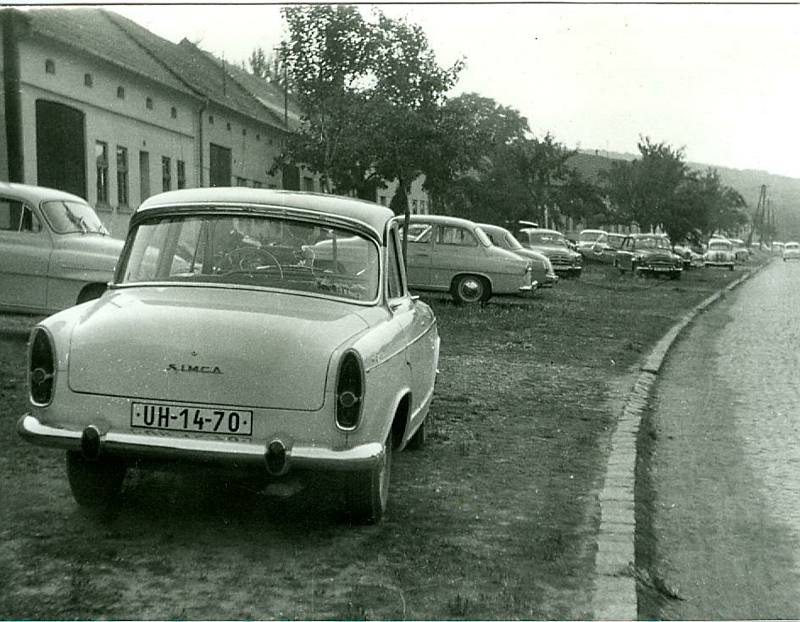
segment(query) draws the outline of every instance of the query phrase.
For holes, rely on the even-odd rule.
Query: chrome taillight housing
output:
[[[364,373],[362,361],[356,352],[349,350],[344,353],[341,359],[338,370],[335,396],[336,400],[335,416],[337,426],[344,430],[352,430],[357,427],[361,416],[364,392]]]
[[[38,327],[33,329],[30,340],[28,362],[28,382],[30,399],[32,403],[38,406],[48,406],[52,400],[55,383],[56,357],[55,348],[50,334],[44,328]]]

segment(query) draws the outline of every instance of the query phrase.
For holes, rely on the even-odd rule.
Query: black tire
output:
[[[345,514],[352,522],[362,524],[378,524],[384,516],[388,499],[391,471],[393,442],[391,431],[384,444],[384,456],[375,467],[368,471],[361,471],[345,474]]]
[[[624,275],[625,273],[626,272],[624,268],[622,268],[617,260],[614,260],[613,265],[613,267],[617,269],[619,271],[620,275]]]
[[[407,444],[407,448],[411,450],[420,450],[425,447],[426,441],[426,422],[424,419],[423,421]]]
[[[121,490],[126,470],[125,464],[118,460],[107,458],[100,458],[96,460],[86,460],[79,452],[67,451],[66,456],[66,467],[69,484],[74,498],[79,505],[89,510],[96,511],[105,511],[113,508]]]
[[[679,280],[681,277],[682,272],[673,272],[670,274],[670,278],[673,280]]]
[[[473,304],[486,301],[492,295],[488,284],[482,277],[474,275],[462,275],[455,278],[451,285],[451,295],[456,304]]]
[[[732,271],[734,270],[734,266],[732,263],[729,267],[729,270]]]

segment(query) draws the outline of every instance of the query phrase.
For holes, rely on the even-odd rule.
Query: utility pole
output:
[[[760,192],[757,206],[754,215],[750,233],[747,240],[747,245],[749,248],[753,241],[754,233],[758,235],[759,248],[761,248],[764,236],[765,222],[767,203],[766,185],[762,184],[760,188]]]

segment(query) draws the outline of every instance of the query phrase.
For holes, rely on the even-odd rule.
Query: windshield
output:
[[[786,243],[784,247],[784,250],[796,250],[800,249],[800,244],[796,243]]]
[[[528,232],[528,238],[530,243],[536,245],[544,245],[567,246],[567,242],[563,235],[557,232],[537,231]]]
[[[94,233],[108,236],[108,232],[93,209],[87,204],[74,201],[47,201],[42,204],[42,209],[46,218],[54,232],[58,234],[77,233]]]
[[[636,248],[646,248],[671,249],[669,241],[663,237],[657,237],[647,237],[639,238],[636,242]]]
[[[190,284],[236,285],[315,293],[359,301],[372,301],[378,297],[379,269],[379,253],[376,244],[364,236],[348,230],[285,218],[194,214],[183,216],[171,216],[146,221],[135,228],[117,274],[117,284],[164,282]]]
[[[584,231],[579,234],[578,242],[596,242],[601,236],[606,235],[601,231]]]

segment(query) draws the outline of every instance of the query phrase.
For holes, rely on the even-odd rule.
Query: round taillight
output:
[[[55,350],[50,335],[43,328],[34,328],[30,343],[28,373],[30,400],[37,405],[48,405],[52,399],[55,377]]]
[[[339,367],[336,389],[336,422],[339,427],[349,430],[354,429],[358,424],[362,409],[363,397],[363,369],[360,358],[354,351],[348,351],[343,355]]]

